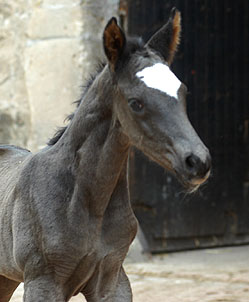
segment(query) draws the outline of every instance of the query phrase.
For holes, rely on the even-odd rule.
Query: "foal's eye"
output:
[[[138,112],[143,111],[141,110],[145,107],[144,106],[143,102],[137,99],[129,99],[128,102],[129,105],[134,112]]]

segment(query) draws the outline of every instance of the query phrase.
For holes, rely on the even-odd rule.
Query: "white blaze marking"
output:
[[[181,83],[180,81],[169,68],[168,66],[161,63],[158,63],[154,65],[153,66],[144,68],[142,71],[137,72],[136,76],[140,78],[148,87],[159,90],[173,97],[177,98],[177,94],[178,90],[180,87]]]

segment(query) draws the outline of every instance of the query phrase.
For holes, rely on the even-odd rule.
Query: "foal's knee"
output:
[[[65,302],[65,298],[63,294],[62,288],[54,281],[52,277],[45,276],[41,276],[33,280],[25,281],[24,284],[24,297],[23,301],[26,302],[59,302]]]

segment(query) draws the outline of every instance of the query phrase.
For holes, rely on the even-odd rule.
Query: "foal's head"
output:
[[[185,101],[187,90],[186,86],[176,77],[169,67],[172,61],[179,42],[180,28],[180,13],[173,8],[167,24],[152,36],[148,43],[135,49],[130,49],[132,44],[127,42],[125,35],[118,25],[115,18],[111,19],[105,29],[103,39],[105,52],[116,91],[116,98],[114,102],[114,112],[121,126],[122,132],[129,138],[130,142],[163,167],[174,172],[183,183],[191,190],[195,189],[209,177],[211,162],[209,152],[192,127],[187,117]]]

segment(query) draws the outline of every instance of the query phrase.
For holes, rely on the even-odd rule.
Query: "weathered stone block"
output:
[[[77,37],[80,35],[82,29],[81,18],[81,10],[77,7],[70,7],[66,9],[64,8],[53,9],[39,8],[35,8],[32,12],[30,20],[29,19],[27,34],[30,39],[43,39],[54,38]]]
[[[79,6],[82,1],[83,0],[42,0],[38,1],[44,6],[48,6],[57,8],[58,7]]]
[[[10,67],[8,63],[4,60],[0,58],[0,85],[2,85],[10,76]]]
[[[10,77],[0,85],[0,144],[14,144],[19,145],[23,147],[27,146],[30,128],[30,114],[29,107],[27,103],[27,99],[25,87],[25,83],[21,79],[17,79]]]
[[[7,144],[10,142],[11,132],[13,125],[14,122],[11,115],[9,113],[5,112],[0,112],[0,130],[1,144]]]
[[[0,1],[0,144],[17,144],[25,147],[27,143],[29,132],[30,123],[29,112],[29,108],[24,75],[23,70],[23,50],[25,42],[24,37],[25,28],[26,24],[25,15],[28,10],[28,1],[20,0]]]
[[[87,78],[94,69],[98,58],[103,56],[102,47],[102,32],[107,20],[113,15],[117,15],[118,0],[7,0],[0,0],[0,143],[10,143],[28,147],[35,151],[40,146],[44,145],[47,140],[54,132],[56,126],[61,126],[66,115],[74,109],[70,104],[80,96],[79,88],[82,83],[82,79]]]
[[[25,54],[26,61],[25,65],[26,75],[26,83],[28,91],[31,110],[32,138],[31,147],[35,148],[34,144],[40,146],[45,144],[49,137],[53,135],[56,126],[62,126],[66,115],[72,112],[72,102],[76,100],[79,96],[79,90],[81,79],[81,75],[79,66],[81,51],[80,39],[57,39],[59,40],[41,41],[36,43],[26,49]]]

